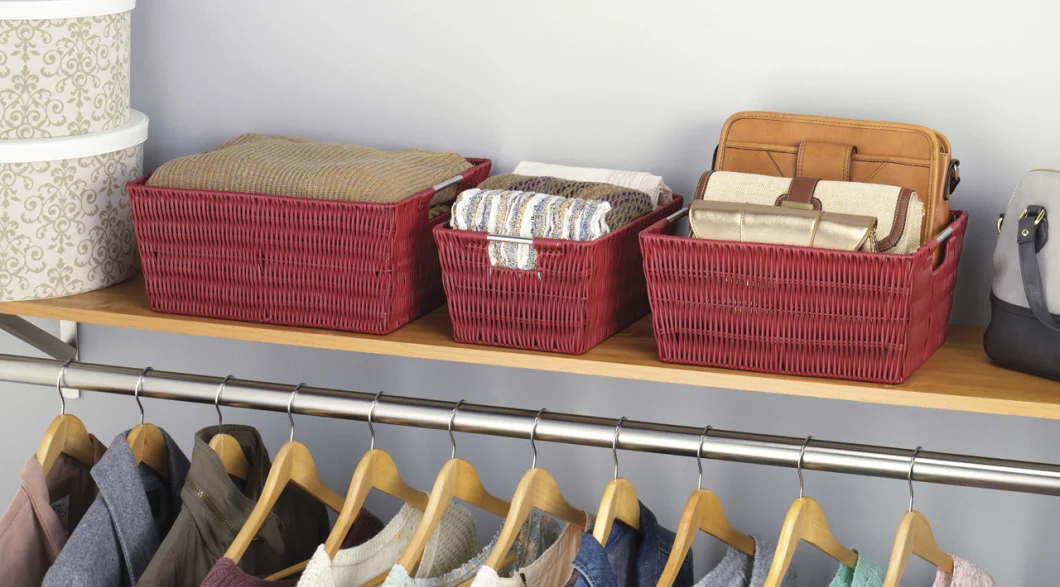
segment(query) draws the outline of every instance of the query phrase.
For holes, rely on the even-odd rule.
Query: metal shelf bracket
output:
[[[0,315],[0,329],[46,354],[51,357],[62,361],[79,359],[78,344],[78,322],[63,320],[59,320],[59,328],[60,332],[58,337],[18,316],[8,315]],[[65,398],[77,400],[80,396],[80,390],[67,388],[62,391]]]

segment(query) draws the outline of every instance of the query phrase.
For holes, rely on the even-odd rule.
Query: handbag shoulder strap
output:
[[[1046,303],[1043,281],[1037,255],[1048,236],[1045,210],[1042,206],[1033,205],[1028,207],[1020,217],[1017,228],[1017,238],[1022,281],[1030,310],[1041,323],[1052,330],[1060,332],[1060,324],[1051,314]]]

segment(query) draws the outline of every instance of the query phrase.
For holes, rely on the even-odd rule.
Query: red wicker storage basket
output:
[[[443,278],[455,341],[580,355],[649,312],[638,239],[639,231],[681,208],[682,199],[676,195],[674,201],[595,241],[582,242],[548,239],[533,239],[537,255],[537,271],[523,271],[491,266],[488,258],[486,233],[454,230],[443,224],[433,229],[441,260]]]
[[[150,305],[153,311],[254,322],[322,328],[374,334],[390,333],[444,302],[439,263],[431,229],[448,221],[448,213],[429,220],[429,202],[441,184],[394,204],[335,201],[265,195],[162,188],[145,185],[147,175],[127,185]],[[486,159],[468,159],[474,166],[460,175],[460,190],[476,186],[488,176],[492,161]]]
[[[929,358],[945,339],[968,214],[955,211],[951,216],[951,233],[943,245],[934,239],[911,255],[844,252],[785,246],[705,240],[670,236],[676,223],[664,219],[643,232],[640,237],[657,344],[661,361],[764,372],[890,383],[900,383]],[[942,246],[942,263],[933,269],[932,255]]]

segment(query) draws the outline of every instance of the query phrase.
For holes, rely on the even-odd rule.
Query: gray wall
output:
[[[1019,176],[1030,168],[1055,165],[1059,154],[1055,36],[1049,29],[1060,9],[1044,1],[761,2],[617,1],[286,2],[278,0],[143,2],[134,13],[133,105],[152,116],[147,165],[205,149],[244,131],[274,132],[387,147],[417,146],[491,157],[498,172],[509,171],[520,158],[654,171],[686,195],[708,162],[724,118],[738,110],[763,109],[914,122],[942,130],[952,140],[965,177],[953,204],[973,213],[954,319],[985,323],[994,222]],[[1050,421],[911,409],[302,349],[85,326],[82,358],[96,362],[291,382],[494,404],[782,434],[1055,462],[1060,428]],[[1051,575],[1060,524],[1060,501],[1051,498],[921,485],[916,505],[932,519],[940,545],[987,567],[1003,585],[1029,585]],[[907,497],[905,483],[809,472],[806,490],[822,502],[838,538],[885,562]],[[798,487],[795,471],[709,462],[705,482],[719,493],[734,525],[773,538]],[[52,390],[4,384],[8,409],[2,437],[0,494],[13,494],[18,470],[58,408]],[[622,453],[622,471],[665,525],[674,526],[697,477],[693,460]],[[342,493],[368,438],[366,425],[300,417],[297,436],[312,448],[327,481]],[[541,444],[541,464],[555,473],[571,502],[593,510],[612,469],[608,450]],[[459,452],[479,467],[490,490],[508,497],[531,458],[525,442],[460,435]],[[380,427],[380,445],[393,453],[410,483],[427,488],[450,450],[444,433]],[[91,394],[69,406],[105,441],[137,421],[132,399]],[[212,407],[145,400],[148,419],[166,427],[187,449],[194,430],[214,422]],[[286,416],[231,409],[226,421],[257,424],[273,451],[286,439]],[[827,584],[836,566],[823,555],[804,546],[797,556],[801,587]],[[722,553],[716,541],[700,536],[695,545],[698,577]],[[930,585],[929,566],[917,560],[904,585]],[[480,534],[490,536],[499,522],[482,516]],[[378,497],[370,505],[386,514],[394,502]],[[0,352],[29,352],[5,338]]]

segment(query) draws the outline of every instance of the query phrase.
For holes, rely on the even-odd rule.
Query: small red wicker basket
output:
[[[448,213],[429,219],[429,204],[436,191],[458,182],[461,190],[475,187],[490,174],[490,159],[468,159],[474,166],[448,181],[394,204],[335,201],[253,194],[165,188],[145,185],[148,175],[127,184],[148,297],[153,311],[261,323],[321,328],[373,334],[388,334],[445,302],[437,251],[430,229],[448,222]]]
[[[786,246],[705,240],[672,236],[676,222],[663,219],[644,231],[640,237],[659,358],[666,362],[784,374],[867,381],[894,384],[904,381],[938,349],[945,340],[963,241],[968,221],[967,213],[954,211],[949,228],[911,255],[899,255],[835,251]],[[942,248],[941,263],[933,267],[933,253]]]
[[[550,239],[532,239],[537,255],[537,271],[522,271],[490,266],[486,233],[456,230],[440,224],[433,230],[441,260],[443,279],[455,340],[460,342],[580,355],[648,313],[648,303],[638,238],[640,231],[679,209],[683,200],[676,195],[674,201],[595,241],[579,242]]]

